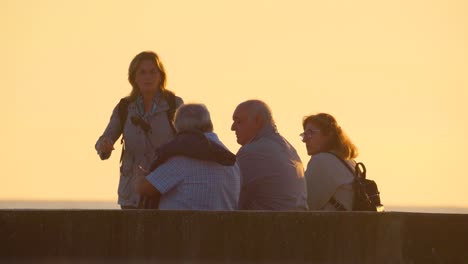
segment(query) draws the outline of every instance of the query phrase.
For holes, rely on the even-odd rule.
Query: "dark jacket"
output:
[[[225,166],[233,166],[236,161],[236,155],[231,152],[224,147],[210,140],[200,131],[185,131],[187,132],[178,133],[173,140],[163,145],[156,150],[156,158],[150,167],[150,171],[154,171],[159,166],[172,157],[179,156],[183,156],[195,159],[207,161],[212,161]],[[147,209],[158,209],[159,197],[142,197],[142,202],[139,207]]]
[[[155,170],[158,166],[162,164],[170,158],[176,156],[185,156],[191,158],[208,161],[212,161],[225,166],[233,166],[236,161],[236,155],[231,152],[222,146],[208,139],[202,132],[194,131],[188,131],[177,134],[173,140],[163,145],[156,150],[156,159],[150,168],[151,171]]]

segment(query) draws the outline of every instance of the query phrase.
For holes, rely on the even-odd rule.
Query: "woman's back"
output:
[[[336,211],[336,208],[329,202],[331,197],[333,197],[339,202],[348,210],[352,210],[353,198],[353,192],[352,185],[354,178],[353,174],[351,172],[337,157],[330,153],[318,153],[320,154],[313,155],[308,164],[305,172],[305,176],[307,185],[308,202],[309,210],[315,210]],[[345,160],[353,169],[355,163],[353,160]]]

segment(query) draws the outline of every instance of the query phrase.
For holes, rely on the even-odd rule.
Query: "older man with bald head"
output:
[[[238,143],[242,145],[237,154],[237,160],[241,173],[241,190],[239,198],[239,209],[244,210],[307,210],[306,195],[306,188],[303,165],[294,147],[277,132],[275,123],[270,109],[267,104],[259,100],[249,100],[238,105],[233,115],[233,122],[231,130],[235,131]]]

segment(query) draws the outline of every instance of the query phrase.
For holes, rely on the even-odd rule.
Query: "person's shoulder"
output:
[[[320,153],[312,156],[307,166],[307,170],[324,170],[330,172],[334,172],[335,175],[342,174],[341,172],[345,172],[344,174],[346,174],[350,173],[349,169],[339,158],[334,155],[330,153]],[[347,159],[345,162],[349,162]]]
[[[317,175],[322,176],[326,174],[327,172],[332,171],[334,167],[338,164],[335,163],[334,158],[336,161],[336,156],[335,158],[332,154],[326,153],[319,153],[312,156],[307,165],[305,172],[306,176],[309,175],[316,175],[313,177],[317,177]]]
[[[336,163],[341,163],[337,157],[330,153],[322,152],[324,153],[319,153],[312,156],[310,160],[309,164],[318,165],[325,165],[330,164],[332,165]]]
[[[166,89],[164,93],[165,93],[164,98],[165,96],[165,100],[170,101],[174,100],[175,104],[177,107],[183,104],[184,102],[182,98],[181,97],[176,95],[173,91],[169,90]],[[168,101],[167,103],[169,103]]]
[[[183,103],[184,105],[184,102],[182,98],[178,96],[175,96],[175,101],[176,107],[178,107],[182,105]]]
[[[259,152],[261,152],[270,157],[282,157],[286,158],[300,159],[295,148],[283,137],[279,134],[274,134],[267,136],[263,137],[258,140],[256,148]]]
[[[118,100],[117,104],[115,106],[116,109],[120,109],[126,107],[130,104],[130,101],[129,96],[125,96],[127,97],[124,97]]]
[[[278,152],[282,146],[279,142],[270,136],[260,136],[249,143],[241,147],[240,151],[238,152],[242,151],[248,153],[260,153],[264,155],[269,154],[274,154]]]
[[[117,103],[115,108],[117,109],[121,108],[122,109],[127,108],[135,104],[135,100],[132,100],[130,96],[126,96],[121,98],[120,98],[118,102]]]
[[[195,159],[190,158],[185,156],[179,155],[175,156],[174,156],[168,159],[166,163],[171,164],[169,165],[174,165],[187,164],[196,163],[197,160]]]
[[[175,170],[180,174],[187,176],[193,175],[195,170],[202,173],[210,171],[213,169],[225,168],[226,167],[213,161],[203,160],[189,157],[185,156],[174,156],[167,161],[167,169],[172,171]]]
[[[198,160],[183,156],[179,155],[178,156],[174,156],[167,159],[164,163],[159,166],[156,170],[163,174],[168,172],[173,173],[183,174],[200,165]]]
[[[238,154],[239,155],[248,155],[261,152],[261,148],[263,144],[261,141],[262,140],[256,140],[244,145],[239,149]]]
[[[267,162],[271,161],[274,156],[278,155],[278,149],[269,142],[268,139],[260,138],[245,145],[240,148],[236,156],[238,161],[242,163],[247,163],[251,164],[255,167],[255,163],[263,162]]]
[[[213,132],[205,132],[207,133],[203,133],[204,137],[210,141],[222,146],[227,149],[227,148],[224,144],[219,138],[217,134]]]
[[[258,151],[252,143],[248,143],[250,144],[243,145],[238,151],[236,155],[236,158],[237,162],[242,163],[253,161],[255,157],[257,157],[259,153]]]

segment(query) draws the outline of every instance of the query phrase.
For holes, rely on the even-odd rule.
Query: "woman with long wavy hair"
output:
[[[306,146],[307,151],[311,158],[307,166],[305,173],[309,210],[318,210],[333,211],[352,210],[353,200],[353,190],[352,188],[354,176],[350,169],[355,167],[355,162],[353,159],[357,157],[358,151],[356,147],[344,132],[332,115],[324,113],[307,116],[303,119],[303,124],[304,132],[300,135]]]
[[[183,100],[172,92],[166,89],[167,76],[164,67],[157,54],[151,51],[140,52],[131,62],[128,71],[128,79],[132,87],[130,95],[122,99],[114,109],[107,127],[95,144],[95,148],[102,159],[108,159],[114,149],[113,145],[122,134],[123,150],[121,155],[120,176],[118,191],[118,202],[122,209],[134,209],[140,206],[141,196],[133,189],[137,177],[143,177],[142,173],[154,159],[155,150],[163,144],[171,140],[175,134],[172,122],[173,115],[177,107],[183,104]]]

